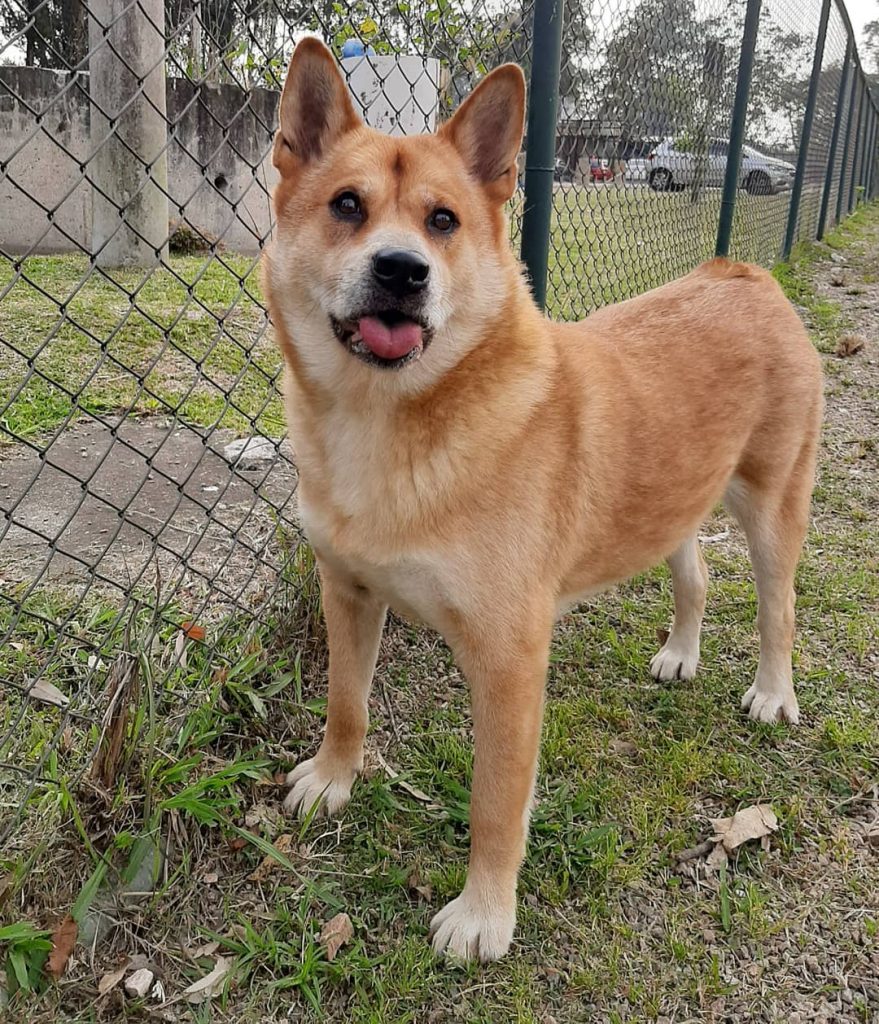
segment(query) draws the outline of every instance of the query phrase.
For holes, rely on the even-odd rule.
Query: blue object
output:
[[[358,57],[366,55],[370,56],[375,55],[375,50],[370,46],[365,46],[359,39],[351,38],[346,41],[343,45],[341,54],[342,58]]]

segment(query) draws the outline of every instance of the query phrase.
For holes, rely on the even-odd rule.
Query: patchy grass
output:
[[[755,598],[742,537],[721,514],[705,526],[711,580],[700,675],[693,684],[658,684],[646,667],[671,610],[669,574],[660,568],[575,611],[558,628],[552,656],[538,792],[512,957],[485,968],[449,968],[434,959],[424,938],[430,917],[463,884],[471,749],[467,688],[444,646],[427,633],[394,620],[383,642],[372,702],[367,774],[340,822],[289,823],[281,819],[278,775],[316,747],[325,712],[325,653],[319,637],[312,564],[304,547],[290,565],[296,607],[266,609],[262,619],[211,621],[204,641],[187,640],[185,665],[174,659],[184,608],[166,607],[160,619],[133,604],[130,623],[105,601],[54,592],[14,593],[24,604],[12,644],[0,652],[0,736],[8,736],[0,761],[12,766],[0,780],[0,812],[7,821],[26,797],[25,815],[0,852],[0,928],[0,955],[8,968],[24,957],[29,986],[8,986],[7,1021],[133,1020],[166,1013],[169,1020],[261,1024],[284,1021],[409,1022],[566,1022],[871,1020],[879,1010],[876,940],[879,929],[879,863],[865,835],[877,812],[879,765],[879,464],[868,426],[875,414],[872,347],[859,360],[828,360],[828,417],[810,535],[799,573],[797,679],[804,724],[797,730],[751,723],[737,709],[756,667]],[[853,285],[863,288],[879,247],[879,206],[864,209],[820,250],[799,250],[793,268],[776,271],[786,288],[794,289],[823,347],[833,344],[833,324],[809,306],[826,300],[821,277],[833,246],[847,258]],[[707,836],[710,819],[758,801],[772,802],[781,824],[767,851],[745,846],[720,878],[676,871],[676,854]],[[218,954],[231,960],[222,992],[201,1007],[97,992],[97,981],[125,956],[143,956],[159,970],[169,999],[211,970]],[[88,778],[91,751],[99,741],[108,674],[123,648],[136,655],[140,675],[111,787]],[[93,956],[82,948],[57,987],[38,980],[42,935],[75,906],[84,928],[105,915]],[[36,665],[71,699],[71,714],[20,697]],[[342,909],[353,918],[355,937],[329,962],[318,938],[323,922]],[[839,325],[858,328],[870,295],[839,296]],[[274,870],[252,877],[273,843],[286,851]],[[0,630],[18,613],[0,604]],[[401,774],[390,781],[382,761]]]

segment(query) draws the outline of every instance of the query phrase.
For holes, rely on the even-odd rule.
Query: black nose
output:
[[[372,265],[374,278],[388,291],[396,297],[400,298],[417,293],[427,285],[430,269],[429,264],[416,253],[404,250],[384,249],[374,255]]]

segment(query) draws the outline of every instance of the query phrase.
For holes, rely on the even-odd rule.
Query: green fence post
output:
[[[871,199],[870,189],[873,179],[873,157],[876,151],[876,112],[871,105],[867,113],[867,143],[864,149],[864,158],[861,163],[861,182],[864,186],[864,202],[869,203]]]
[[[830,0],[823,0],[820,16],[804,116],[801,132],[795,175],[788,212],[788,219],[781,257],[787,260],[791,251],[796,231],[800,204],[805,176],[811,132],[819,87],[830,7]]]
[[[748,0],[744,24],[730,132],[730,136],[716,241],[715,254],[719,256],[727,256],[729,252],[741,164],[742,149],[753,65],[762,0]]]
[[[550,242],[556,148],[556,135],[564,0],[535,0],[533,23],[531,75],[526,150],[525,184],[521,247],[521,257],[527,268],[535,300],[542,309],[546,302],[548,255]]]
[[[850,150],[857,95],[857,75],[852,73],[846,127],[846,133],[841,164],[836,203],[835,222],[840,223],[845,194],[845,184],[848,159]]]
[[[824,236],[830,197],[833,184],[833,176],[842,121],[844,103],[851,66],[852,46],[852,39],[848,38],[843,65],[840,78],[840,85],[837,97],[834,120],[829,151],[816,237],[820,241]]]
[[[855,144],[848,195],[847,213],[851,213],[856,201],[856,195],[857,173],[862,143],[863,120],[865,103],[868,98],[868,92],[862,78],[859,82],[860,92],[858,107],[857,127],[855,137]]]
[[[879,116],[874,107],[872,119],[872,134],[868,152],[867,175],[865,195],[867,200],[871,201],[873,197],[874,174],[877,154],[876,150],[877,136],[877,125],[879,125]]]

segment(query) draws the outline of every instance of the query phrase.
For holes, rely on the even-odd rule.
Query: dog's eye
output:
[[[450,211],[446,209],[441,208],[436,210],[430,215],[429,222],[430,226],[437,231],[443,233],[448,233],[458,224],[454,214]]]
[[[345,191],[337,196],[331,203],[331,207],[335,215],[344,220],[359,220],[362,216],[362,210],[360,200],[356,193],[349,191]]]

